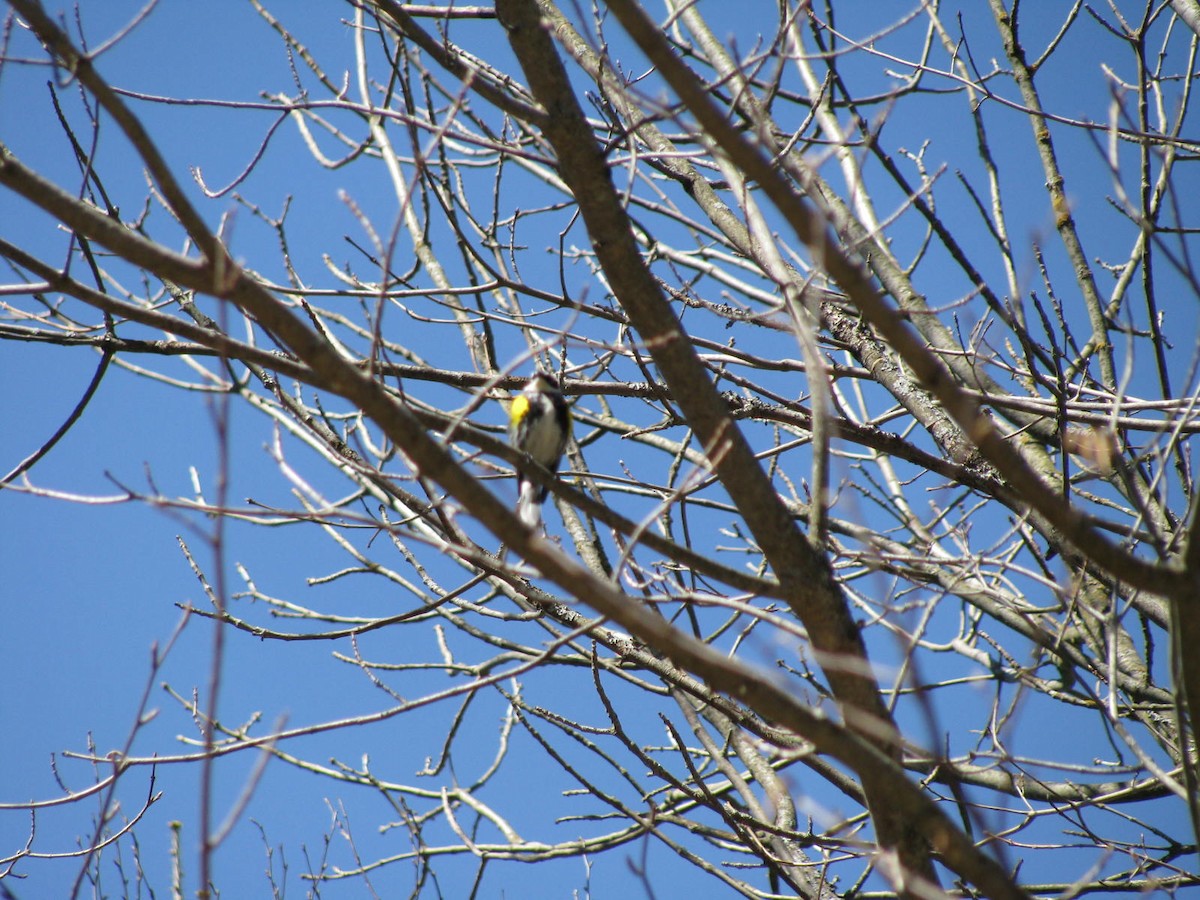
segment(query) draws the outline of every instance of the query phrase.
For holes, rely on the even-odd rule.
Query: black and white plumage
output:
[[[571,428],[570,410],[560,391],[557,379],[552,375],[538,371],[510,405],[509,440],[513,447],[527,454],[535,462],[550,473],[557,471],[569,437]],[[524,523],[532,527],[539,521],[541,506],[548,494],[548,488],[536,484],[528,477],[527,468],[519,462],[517,467],[518,485],[518,514]]]

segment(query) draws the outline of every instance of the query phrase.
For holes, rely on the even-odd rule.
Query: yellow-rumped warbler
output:
[[[551,473],[557,472],[571,429],[571,416],[569,408],[560,391],[557,379],[550,374],[539,371],[531,379],[520,394],[512,400],[509,410],[509,439],[512,446],[526,454]],[[540,508],[548,493],[548,488],[539,486],[530,480],[519,462],[517,468],[519,494],[517,512],[523,522],[532,527],[537,524],[540,516]]]

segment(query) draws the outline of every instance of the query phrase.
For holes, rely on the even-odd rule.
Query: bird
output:
[[[509,440],[511,445],[550,473],[556,473],[571,432],[571,414],[554,375],[538,370],[509,406]],[[517,514],[528,527],[535,527],[539,521],[541,507],[548,494],[548,488],[534,483],[528,476],[528,461],[517,463],[518,493]]]

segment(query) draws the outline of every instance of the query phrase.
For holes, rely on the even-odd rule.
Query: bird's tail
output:
[[[544,496],[541,492],[538,485],[527,479],[521,479],[520,483],[517,510],[518,515],[522,522],[533,529],[541,522],[541,509]]]

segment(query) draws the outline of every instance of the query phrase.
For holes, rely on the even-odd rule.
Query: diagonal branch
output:
[[[1148,562],[1128,552],[1098,533],[1077,509],[1066,503],[1032,468],[983,413],[977,401],[961,387],[915,331],[885,301],[862,269],[851,260],[827,228],[824,221],[777,171],[773,157],[738,131],[709,97],[705,85],[677,58],[657,27],[631,0],[613,0],[608,7],[724,153],[765,193],[796,234],[877,331],[885,339],[1018,494],[1062,533],[1091,563],[1133,587],[1170,597],[1190,594],[1190,581],[1178,568]]]
[[[496,7],[532,91],[547,112],[543,130],[558,156],[559,172],[574,194],[605,277],[671,388],[672,395],[702,443],[710,463],[746,521],[779,580],[790,606],[803,622],[849,725],[894,759],[900,759],[897,733],[868,664],[866,649],[826,558],[809,544],[757,460],[678,319],[641,256],[629,218],[615,190],[604,154],[597,143],[533,0],[515,0]],[[906,822],[891,814],[880,791],[872,791],[873,778],[867,775],[867,793],[884,844],[897,847],[907,868],[931,880],[934,876],[925,847]]]

